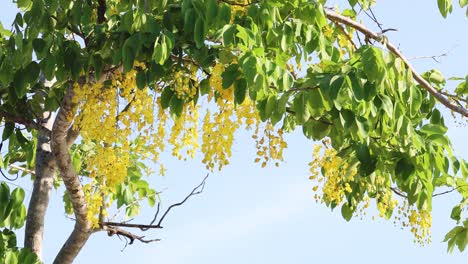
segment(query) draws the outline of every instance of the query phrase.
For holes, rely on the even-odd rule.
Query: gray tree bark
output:
[[[87,217],[87,205],[84,192],[80,181],[77,174],[74,169],[71,162],[71,158],[68,151],[69,147],[70,137],[69,132],[72,125],[72,120],[68,117],[73,116],[74,105],[73,102],[73,88],[69,87],[65,95],[59,110],[52,129],[51,144],[51,149],[65,186],[70,196],[76,220],[74,229],[54,260],[55,264],[71,264],[87,241],[92,232],[91,224]]]
[[[45,217],[49,202],[50,194],[52,188],[55,169],[55,165],[54,158],[51,152],[50,145],[50,137],[39,131],[38,130],[35,166],[35,179],[28,209],[25,230],[25,236],[24,247],[29,248],[41,258],[42,258],[44,223]],[[50,112],[46,112],[41,120],[38,120],[38,123],[48,129],[51,130],[53,122]]]

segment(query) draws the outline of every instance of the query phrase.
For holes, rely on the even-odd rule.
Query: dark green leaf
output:
[[[170,104],[171,100],[174,95],[174,93],[170,87],[165,87],[162,92],[161,95],[161,107],[164,109],[168,108]]]
[[[234,92],[235,102],[238,104],[242,104],[244,101],[246,96],[247,90],[247,81],[243,78],[239,79],[234,82]]]
[[[413,163],[407,158],[401,158],[396,164],[395,168],[395,172],[396,176],[404,181],[407,181],[412,174],[414,173],[415,169],[415,167]]]
[[[138,89],[142,90],[143,89],[146,87],[147,83],[145,71],[138,71],[137,75],[136,76],[136,82]]]
[[[238,64],[230,64],[226,69],[221,75],[222,77],[222,88],[224,89],[228,89],[240,75],[239,67]]]
[[[194,33],[194,37],[195,43],[197,48],[201,48],[204,44],[206,33],[205,23],[202,17],[198,17],[195,24]]]

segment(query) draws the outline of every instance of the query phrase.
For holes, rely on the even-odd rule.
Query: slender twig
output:
[[[395,187],[390,187],[391,190],[397,195],[404,198],[407,198],[407,194],[406,196],[402,191]]]
[[[14,164],[9,164],[8,166],[12,169],[19,171],[25,172],[29,174],[35,175],[35,171],[25,168],[18,166]]]
[[[438,55],[428,56],[419,56],[408,58],[408,60],[427,59],[431,59],[438,63],[440,63],[439,58],[448,56],[448,52],[444,52],[444,53]]]
[[[157,223],[158,224],[153,224],[157,221],[160,210],[160,203],[158,203],[156,212],[154,217],[150,224],[133,224],[126,222],[100,222],[99,225],[102,230],[108,231],[108,235],[110,236],[114,235],[123,236],[130,240],[129,244],[133,244],[134,240],[138,240],[144,243],[148,243],[157,241],[161,241],[158,239],[145,240],[143,236],[138,236],[134,234],[120,228],[120,227],[133,228],[137,228],[143,231],[146,231],[150,229],[159,229],[163,228],[162,224],[164,219],[173,208],[179,206],[183,205],[189,198],[195,195],[199,194],[203,192],[206,181],[209,175],[207,174],[199,185],[194,188],[182,201],[171,205],[167,209]]]
[[[452,192],[458,189],[460,187],[455,187],[451,189],[446,191],[431,195],[433,196],[431,197],[434,197],[444,195]]]
[[[170,206],[169,206],[160,219],[157,225],[157,226],[161,226],[162,223],[165,217],[167,216],[171,209],[182,205],[192,196],[197,195],[203,192],[206,181],[209,175],[210,174],[207,174],[199,185],[194,188],[191,192],[191,193],[186,196],[181,202],[173,204]],[[155,220],[157,217],[157,213],[158,215],[159,210],[158,210],[155,216]]]

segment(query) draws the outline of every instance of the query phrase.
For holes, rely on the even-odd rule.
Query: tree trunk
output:
[[[42,248],[44,225],[44,221],[49,202],[50,194],[52,187],[55,168],[54,158],[50,149],[50,137],[38,131],[35,167],[35,178],[32,193],[29,204],[26,222],[24,247],[29,248],[41,258],[42,258]],[[50,112],[44,112],[44,118],[38,121],[39,124],[50,130],[52,127],[52,120]]]

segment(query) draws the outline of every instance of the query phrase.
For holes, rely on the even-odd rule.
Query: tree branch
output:
[[[1,110],[0,111],[0,118],[3,118],[8,121],[22,125],[23,125],[29,129],[33,129],[39,131],[44,134],[48,136],[52,135],[51,134],[51,130],[46,127],[45,127],[34,121],[23,117],[14,115]]]
[[[52,129],[51,145],[53,154],[55,158],[60,173],[70,197],[76,220],[74,228],[71,234],[55,258],[54,263],[60,264],[65,263],[72,263],[75,258],[88,239],[91,234],[91,224],[87,217],[87,205],[84,192],[80,181],[72,165],[70,156],[68,151],[69,147],[67,139],[68,132],[73,122],[68,117],[73,115],[75,105],[72,100],[74,93],[72,85],[70,85],[66,92]]]
[[[154,224],[157,220],[160,210],[160,203],[158,203],[156,212],[154,217],[150,224],[133,224],[125,222],[100,222],[99,224],[102,230],[108,231],[109,237],[115,234],[124,236],[130,240],[131,245],[135,239],[145,243],[160,241],[160,239],[144,240],[144,236],[138,236],[131,233],[125,230],[118,228],[120,227],[133,228],[137,228],[143,231],[146,231],[150,229],[159,229],[163,228],[162,223],[165,218],[171,210],[175,207],[183,205],[190,197],[197,195],[203,192],[206,181],[209,175],[207,174],[199,185],[194,188],[182,201],[171,205],[167,209],[159,220],[157,224]]]
[[[438,101],[451,110],[460,114],[468,118],[468,110],[461,106],[453,103],[449,100],[440,92],[435,88],[418,73],[410,63],[407,58],[403,56],[401,52],[389,41],[384,41],[383,43],[391,53],[400,58],[411,72],[415,81],[420,85],[438,100]],[[379,42],[383,42],[383,38],[382,34],[378,34],[365,27],[365,26],[347,17],[341,15],[329,9],[325,9],[325,13],[328,19],[334,22],[342,23],[355,29],[360,32],[366,36],[366,38],[375,40]]]

